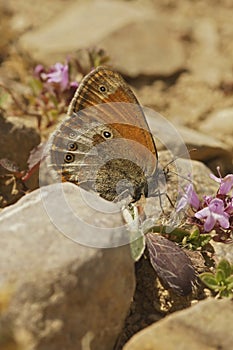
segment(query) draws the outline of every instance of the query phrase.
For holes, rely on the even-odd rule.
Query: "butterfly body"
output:
[[[148,179],[154,178],[156,183],[157,161],[157,151],[142,109],[131,89],[119,74],[105,67],[99,67],[84,77],[72,100],[68,112],[68,116],[59,127],[52,138],[51,157],[51,164],[63,181],[71,181],[87,190],[96,192],[105,199],[111,201],[117,201],[130,194],[132,201],[137,201],[143,195],[148,197]]]

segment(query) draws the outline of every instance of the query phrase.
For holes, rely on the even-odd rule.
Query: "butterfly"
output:
[[[51,157],[50,163],[64,182],[69,181],[85,189],[96,193],[106,200],[116,202],[129,195],[131,203],[137,201],[143,196],[148,197],[156,191],[157,185],[158,158],[156,146],[145,117],[143,110],[133,92],[124,80],[120,74],[106,67],[100,66],[88,74],[81,82],[70,104],[67,117],[58,128],[52,138]]]
[[[88,74],[81,82],[70,104],[67,116],[52,136],[50,143],[50,165],[63,182],[71,182],[88,191],[94,192],[107,201],[117,202],[127,197],[130,203],[137,202],[140,198],[160,195],[158,187],[158,179],[160,171],[158,165],[158,156],[156,146],[148,125],[142,108],[134,94],[119,73],[115,72],[107,67],[100,66]],[[162,237],[155,238],[147,234],[147,245],[151,258],[152,265],[158,273],[165,281],[166,285],[171,287],[181,294],[188,294],[192,288],[192,284],[195,279],[195,273],[188,258],[176,244]],[[175,273],[181,263],[187,266],[179,273]]]

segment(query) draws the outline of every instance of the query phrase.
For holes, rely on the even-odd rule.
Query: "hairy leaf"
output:
[[[156,272],[163,283],[165,287],[173,289],[177,294],[182,295],[187,295],[192,292],[193,287],[197,284],[197,275],[188,256],[184,252],[177,244],[171,241],[160,235],[149,233],[146,236],[146,242],[150,257],[151,264]]]

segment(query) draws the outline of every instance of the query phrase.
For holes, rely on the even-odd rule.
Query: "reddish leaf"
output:
[[[195,271],[189,258],[179,246],[175,243],[171,241],[160,235],[149,233],[146,236],[146,242],[149,253],[151,264],[166,288],[172,288],[177,294],[182,295],[187,295],[192,292],[192,289],[195,284],[197,284],[197,276]]]
[[[46,144],[47,143],[40,143],[38,146],[33,149],[32,150],[28,159],[28,170],[24,176],[22,178],[23,181],[27,181],[36,171],[38,169],[43,158],[43,154]]]
[[[47,143],[41,143],[33,149],[32,150],[30,153],[28,160],[28,170],[30,170],[36,166],[37,164],[41,162],[43,156],[43,152],[45,148],[46,144]]]

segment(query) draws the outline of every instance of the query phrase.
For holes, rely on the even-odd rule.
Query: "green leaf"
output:
[[[233,275],[229,277],[226,279],[226,282],[228,290],[232,290],[233,292]]]
[[[132,239],[135,232],[133,233],[131,231],[131,237],[132,240],[130,244],[131,251],[131,255],[134,261],[138,261],[141,257],[144,252],[145,248],[145,237],[144,235],[140,235],[140,237],[136,239]],[[138,232],[136,232],[136,233],[138,237]]]
[[[196,226],[192,228],[189,238],[190,240],[194,240],[198,238],[199,238],[200,234],[198,227],[197,228]]]
[[[211,273],[205,272],[207,273],[204,273],[200,274],[200,277],[204,284],[206,284],[209,288],[214,290],[218,290],[219,288],[218,282],[216,280],[215,276]]]
[[[215,274],[215,278],[216,280],[219,284],[221,283],[225,285],[225,278],[226,280],[225,272],[221,269],[217,268],[217,270]]]
[[[151,227],[146,231],[145,230],[145,234],[150,231],[151,232],[153,232],[161,234],[165,234],[165,235],[169,236],[169,240],[174,241],[178,243],[181,243],[183,238],[190,235],[190,232],[181,228],[175,228],[171,226],[161,225],[155,225]]]
[[[222,270],[224,272],[225,276],[225,278],[229,277],[232,273],[232,269],[231,265],[226,259],[222,259],[218,264],[217,266],[217,270]]]
[[[232,294],[229,290],[225,289],[223,290],[221,290],[219,294],[220,297],[231,297],[232,295]]]
[[[212,239],[211,235],[207,234],[203,234],[199,237],[201,237],[201,247],[203,247],[207,245],[210,241]]]

